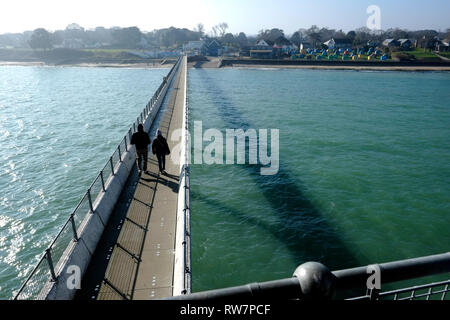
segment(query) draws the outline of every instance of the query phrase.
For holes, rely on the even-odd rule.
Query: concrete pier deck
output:
[[[143,300],[163,298],[172,296],[173,283],[177,203],[179,184],[180,165],[171,161],[170,155],[166,157],[166,174],[160,174],[156,158],[149,147],[148,173],[143,173],[138,179],[133,191],[126,196],[126,214],[115,219],[119,221],[113,227],[118,235],[113,243],[109,242],[104,259],[108,261],[104,276],[96,277],[103,280],[95,287],[96,295],[92,296],[91,292],[84,294],[84,298],[95,298],[99,300]],[[173,131],[182,127],[183,115],[183,109],[185,101],[185,83],[186,63],[182,63],[170,89],[162,118],[159,124],[159,128],[167,139],[171,151],[178,141],[172,142],[170,138]]]

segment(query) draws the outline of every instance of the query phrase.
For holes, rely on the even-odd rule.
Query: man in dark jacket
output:
[[[143,169],[146,173],[147,169],[148,153],[148,146],[151,142],[149,137],[147,133],[145,132],[142,124],[138,124],[138,132],[135,132],[132,136],[131,140],[131,144],[136,146],[137,162],[139,175],[141,175],[142,166],[141,165],[143,160]]]
[[[152,146],[152,150],[153,154],[156,154],[158,160],[159,170],[161,173],[165,174],[165,156],[169,154],[170,154],[170,150],[166,140],[162,135],[161,131],[158,129],[156,134],[156,138],[153,141]]]

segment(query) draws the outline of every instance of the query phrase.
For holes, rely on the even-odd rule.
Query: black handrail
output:
[[[296,270],[292,278],[283,279],[228,288],[212,290],[167,298],[167,300],[212,300],[246,298],[294,299],[324,299],[331,298],[336,291],[344,289],[358,289],[365,288],[368,277],[371,275],[368,271],[370,266],[377,266],[380,271],[380,277],[381,283],[388,283],[450,272],[450,252],[441,254],[385,263],[335,271],[331,272],[324,265],[314,262],[308,262],[299,266]]]

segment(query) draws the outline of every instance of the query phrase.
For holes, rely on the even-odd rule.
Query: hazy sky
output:
[[[194,28],[199,22],[203,23],[207,32],[216,24],[227,21],[231,33],[243,31],[249,34],[256,34],[260,29],[281,28],[289,35],[300,28],[308,28],[314,24],[319,26],[340,29],[346,31],[366,25],[368,15],[365,11],[369,5],[378,5],[381,10],[381,29],[396,27],[413,30],[420,29],[429,29],[444,30],[450,27],[450,0],[328,0],[272,0],[224,0],[220,1],[194,0],[169,0],[163,1],[143,0],[0,0],[0,33],[19,32],[43,27],[50,31],[64,28],[71,23],[77,23],[85,28],[118,26],[122,27],[137,26],[143,31],[149,31],[170,26]]]

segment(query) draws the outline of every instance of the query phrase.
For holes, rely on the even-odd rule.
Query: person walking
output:
[[[148,146],[151,142],[149,137],[147,133],[145,132],[142,124],[138,124],[138,131],[133,134],[131,140],[131,144],[136,146],[136,156],[137,158],[138,172],[140,176],[142,172],[142,169],[147,173],[148,150]],[[144,163],[142,168],[142,160]]]
[[[170,154],[170,150],[166,140],[162,135],[161,131],[158,129],[156,133],[156,136],[152,144],[152,150],[153,154],[156,154],[158,160],[159,170],[161,173],[166,174],[165,169],[165,156]]]

